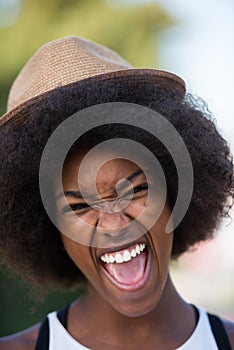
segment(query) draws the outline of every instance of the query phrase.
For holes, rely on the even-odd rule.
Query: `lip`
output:
[[[105,274],[105,275],[112,283],[114,285],[119,289],[123,291],[134,292],[144,287],[146,284],[148,280],[150,272],[150,268],[152,257],[152,253],[150,249],[148,243],[147,245],[147,260],[144,272],[143,278],[135,284],[133,285],[128,285],[122,284],[115,280],[106,270],[103,265],[103,263],[100,263],[102,272]]]

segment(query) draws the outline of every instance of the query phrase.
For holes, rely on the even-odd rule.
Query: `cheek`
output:
[[[83,252],[83,247],[86,253],[92,242],[93,230],[96,225],[97,219],[97,214],[93,209],[89,212],[80,217],[73,213],[73,215],[69,215],[61,220],[60,219],[59,226],[60,232],[62,232],[62,238],[65,246],[70,250],[74,250],[74,251],[78,250]]]
[[[140,214],[142,214],[145,209],[146,202],[146,198],[144,197],[141,198],[136,200],[133,200],[125,207],[124,212],[127,215],[133,218],[137,218]]]
[[[159,219],[155,226],[152,228],[151,232],[152,242],[158,264],[159,272],[160,275],[162,280],[165,280],[167,277],[171,256],[173,241],[173,233],[166,233],[165,230],[167,223],[168,216],[166,216],[166,218],[163,217]]]
[[[160,229],[160,233],[164,229],[163,225],[164,225],[163,221],[160,216],[165,216],[164,211],[165,213],[165,205],[164,201],[159,198],[154,199],[156,200],[151,200],[147,202],[147,198],[144,197],[137,200],[131,201],[125,209],[124,212],[125,214],[135,220],[141,225],[146,228],[147,231],[153,231],[158,232]]]
[[[171,233],[166,233],[164,231],[160,232],[156,232],[154,235],[153,243],[154,247],[161,269],[163,270],[167,269],[170,261],[172,248],[173,240],[173,234]]]

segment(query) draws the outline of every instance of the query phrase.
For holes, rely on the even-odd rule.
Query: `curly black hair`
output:
[[[0,252],[3,263],[21,274],[27,279],[45,288],[54,284],[64,287],[79,285],[85,278],[69,257],[63,247],[59,232],[47,216],[40,197],[38,175],[41,156],[45,145],[51,134],[61,122],[76,112],[90,106],[107,102],[130,102],[148,107],[162,114],[178,131],[189,151],[193,165],[194,177],[194,187],[191,201],[185,216],[174,232],[172,258],[176,258],[192,246],[200,241],[212,238],[224,217],[229,217],[229,211],[233,203],[234,194],[233,161],[229,146],[218,131],[213,117],[202,100],[188,94],[183,97],[165,85],[161,84],[133,84],[129,81],[120,81],[116,80],[97,81],[72,84],[66,87],[60,87],[40,99],[38,103],[28,105],[22,114],[30,117],[17,117],[15,121],[3,124],[0,128],[0,156],[1,162],[0,185],[1,190],[0,205]],[[169,202],[172,208],[177,196],[177,172],[169,153],[152,135],[140,129],[117,124],[104,126],[84,135],[79,145],[86,145],[101,141],[115,137],[127,137],[145,144],[157,157],[161,163],[166,179]]]

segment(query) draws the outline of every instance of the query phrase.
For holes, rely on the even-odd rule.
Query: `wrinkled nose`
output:
[[[122,226],[123,227],[127,225],[131,222],[131,219],[125,214],[121,211],[113,213],[107,212],[100,212],[98,219],[97,229],[98,228],[104,230],[120,230]]]
[[[129,227],[130,222],[131,224],[132,218],[128,217],[123,211],[114,211],[113,208],[113,203],[109,202],[105,202],[107,203],[105,209],[106,210],[99,211],[98,221],[96,226],[97,230],[105,241],[117,241],[126,239],[128,237],[124,237],[130,232]]]

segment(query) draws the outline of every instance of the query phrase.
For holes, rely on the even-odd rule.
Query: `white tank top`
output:
[[[207,314],[203,308],[198,308],[199,314],[199,319],[196,327],[194,331],[190,337],[185,343],[175,350],[213,350],[218,350],[215,339],[213,335]],[[82,345],[70,335],[57,318],[57,312],[53,312],[48,315],[49,321],[49,350],[92,350]]]

